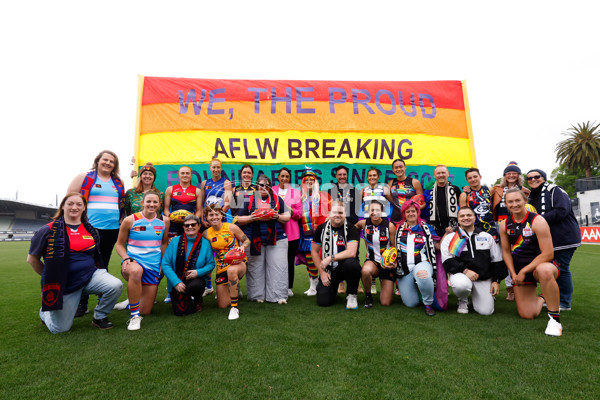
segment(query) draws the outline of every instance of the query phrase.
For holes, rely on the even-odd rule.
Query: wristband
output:
[[[123,259],[121,263],[122,266],[124,262],[130,260],[128,261],[133,261],[135,260],[130,257]]]

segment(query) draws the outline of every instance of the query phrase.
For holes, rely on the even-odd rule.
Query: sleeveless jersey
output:
[[[129,233],[127,252],[128,256],[132,258],[143,267],[156,272],[160,272],[161,256],[161,245],[163,236],[165,229],[165,225],[162,219],[156,218],[149,220],[144,217],[142,213],[133,214],[134,219],[132,227]]]
[[[378,183],[374,189],[368,186],[363,189],[363,217],[367,218],[369,214],[369,206],[371,202],[375,200],[383,204],[384,209],[381,216],[384,217],[388,217],[390,205],[384,194],[384,189],[383,184]]]
[[[467,195],[467,205],[475,212],[476,216],[475,226],[481,230],[488,233],[493,236],[496,241],[498,238],[498,234],[493,216],[491,202],[491,193],[488,187],[482,186],[480,190],[476,191],[472,190]]]
[[[172,191],[170,208],[169,212],[173,212],[179,210],[186,210],[193,214],[197,212],[196,206],[196,202],[197,198],[196,193],[196,186],[191,185],[184,189],[180,184],[172,185]]]
[[[206,236],[212,247],[214,252],[217,272],[216,273],[218,274],[226,270],[229,265],[224,262],[225,254],[230,250],[237,245],[237,241],[230,229],[230,223],[223,223],[221,229],[217,231],[212,227],[208,228],[206,231]]]
[[[100,177],[96,177],[94,183],[90,189],[87,207],[87,213],[88,219],[91,225],[98,229],[108,230],[119,229],[120,212],[119,205],[119,194],[112,177],[107,181],[103,181]]]
[[[395,178],[394,178],[390,187],[390,192],[393,200],[391,220],[396,223],[402,220],[401,208],[405,201],[411,198],[416,195],[416,191],[414,187],[412,182],[413,178],[407,177],[403,181],[399,181]]]
[[[234,188],[233,193],[233,199],[235,203],[231,207],[233,215],[238,215],[239,211],[240,210],[249,206],[250,198],[255,192],[258,188],[255,184],[251,184],[246,188],[240,184]]]
[[[204,199],[204,206],[207,206],[211,204],[219,204],[222,208],[224,205],[224,198],[225,194],[224,185],[226,179],[223,175],[219,180],[215,181],[211,178],[210,178],[205,181],[204,190],[205,194]]]
[[[388,246],[390,240],[389,221],[387,218],[383,218],[379,225],[374,225],[369,217],[367,218],[362,232],[367,248],[367,260],[382,264],[381,263],[381,256]]]
[[[512,216],[506,219],[506,232],[509,239],[513,261],[516,272],[520,271],[523,267],[527,265],[536,257],[541,253],[537,237],[532,228],[532,223],[538,214],[527,212],[527,215],[521,223],[517,223]]]

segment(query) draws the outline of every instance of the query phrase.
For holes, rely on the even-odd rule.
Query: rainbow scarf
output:
[[[315,187],[313,187],[312,195],[310,197],[305,191],[302,195],[302,213],[301,222],[303,231],[305,235],[312,235],[316,228],[316,221],[317,217],[320,212],[319,208],[320,204],[320,193],[318,189],[317,183],[315,181]]]
[[[467,236],[462,229],[463,228],[458,228],[451,240],[449,244],[449,248],[448,249],[450,253],[456,257],[458,257],[467,244]]]

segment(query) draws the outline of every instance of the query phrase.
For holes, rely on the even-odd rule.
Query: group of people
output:
[[[241,182],[236,186],[224,176],[221,162],[214,158],[210,164],[211,178],[192,186],[192,169],[186,166],[179,168],[179,183],[168,187],[164,194],[155,187],[156,169],[149,163],[140,168],[137,186],[125,192],[120,176],[117,154],[104,150],[95,158],[91,171],[75,177],[52,222],[38,231],[32,240],[27,262],[42,276],[42,299],[41,320],[53,334],[69,330],[74,318],[88,313],[88,295],[100,295],[91,323],[104,330],[113,327],[107,316],[113,308],[129,310],[128,330],[139,330],[143,316],[150,315],[162,276],[167,277],[167,297],[176,316],[202,311],[203,297],[213,292],[213,268],[218,308],[229,308],[229,320],[239,319],[240,281],[245,275],[247,301],[286,304],[293,291],[295,265],[306,264],[310,285],[305,295],[315,296],[318,306],[333,306],[340,291],[346,291],[346,309],[357,309],[361,280],[367,309],[373,307],[372,285],[380,278],[380,305],[389,306],[393,300],[395,286],[405,307],[423,305],[427,316],[447,307],[449,285],[458,299],[458,313],[469,313],[469,295],[476,313],[492,315],[500,281],[506,280],[507,300],[515,300],[520,317],[535,318],[546,303],[549,319],[546,335],[561,336],[560,312],[571,307],[572,287],[569,265],[576,247],[580,245],[579,229],[565,191],[547,182],[545,172],[533,169],[526,176],[532,192],[523,187],[523,178],[517,163],[509,163],[500,184],[491,188],[482,185],[478,169],[470,168],[465,173],[469,186],[462,189],[450,184],[448,168],[440,164],[434,170],[435,184],[426,191],[418,180],[406,175],[406,164],[401,158],[391,163],[395,178],[382,184],[377,168],[370,169],[363,189],[348,183],[348,167],[340,166],[335,170],[336,181],[320,188],[318,175],[308,167],[302,175],[299,187],[291,184],[292,171],[284,167],[279,171],[276,187],[265,174],[254,179],[254,167],[245,164],[240,171]],[[114,247],[121,258],[121,274],[127,282],[127,300],[117,304],[123,283],[106,271]],[[361,236],[367,249],[364,264],[359,263],[358,252]],[[233,249],[247,256],[231,261],[225,256]],[[543,297],[536,294],[536,282],[540,282]],[[395,262],[386,255],[397,252]]]

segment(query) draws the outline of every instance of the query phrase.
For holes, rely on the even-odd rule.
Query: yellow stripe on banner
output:
[[[297,131],[255,133],[203,131],[149,133],[140,136],[140,165],[150,162],[157,164],[165,164],[208,163],[214,155],[226,163],[290,164],[331,163],[370,164],[376,165],[387,164],[397,158],[404,158],[409,165],[436,165],[442,163],[452,167],[470,167],[472,159],[470,141],[465,139],[415,134],[377,134],[361,132],[345,133],[324,133]]]
[[[467,94],[466,81],[462,81],[463,95],[465,111],[466,126],[468,131],[468,136],[470,143],[470,147],[472,158],[472,167],[477,167],[476,155],[475,150],[473,134],[470,113],[470,109]]]
[[[408,117],[398,108],[393,115],[387,115],[381,112],[373,105],[375,113],[370,115],[363,107],[359,107],[359,114],[355,114],[351,103],[339,104],[335,109],[335,114],[331,114],[329,104],[324,102],[313,102],[314,114],[296,114],[296,102],[291,101],[290,114],[286,113],[285,104],[278,104],[274,114],[266,107],[261,108],[260,114],[255,114],[255,105],[251,102],[225,102],[218,104],[223,114],[215,115],[207,115],[207,105],[203,104],[199,114],[195,115],[192,105],[189,105],[186,113],[180,115],[180,104],[164,103],[142,106],[142,123],[140,127],[141,135],[158,132],[199,130],[204,131],[232,131],[255,132],[299,130],[306,131],[335,132],[353,132],[393,133],[403,132],[462,138],[469,138],[465,119],[465,110],[458,110],[437,108],[433,118],[423,117],[423,110],[419,107],[409,109],[416,114]],[[433,111],[426,107],[425,112],[430,115]]]

